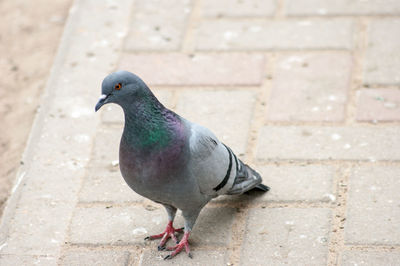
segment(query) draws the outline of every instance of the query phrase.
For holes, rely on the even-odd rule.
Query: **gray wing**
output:
[[[206,128],[196,124],[191,124],[190,149],[190,169],[193,175],[196,179],[202,193],[207,195],[214,196],[225,194],[240,194],[256,187],[261,184],[262,180],[260,175],[254,170],[238,159],[231,149],[219,141],[211,131]]]
[[[231,154],[227,147],[219,141],[213,133],[206,128],[191,122],[191,133],[189,141],[190,147],[190,156],[189,165],[191,173],[197,181],[201,192],[206,195],[215,196],[228,193],[226,192],[232,187],[236,174],[236,162],[234,162]]]

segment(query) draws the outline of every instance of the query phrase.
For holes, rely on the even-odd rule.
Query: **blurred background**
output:
[[[41,93],[45,86],[49,75],[72,0],[59,0],[55,1],[41,0],[36,1],[20,0],[1,0],[0,5],[0,69],[1,73],[0,84],[0,123],[1,127],[0,140],[0,214],[18,169],[21,159],[39,102]]]
[[[19,166],[25,163],[21,159],[45,87],[59,96],[84,89],[84,96],[78,93],[66,100],[62,97],[50,99],[55,110],[49,113],[55,133],[67,123],[81,126],[48,138],[57,144],[54,162],[37,166],[48,159],[43,155],[32,164],[43,171],[31,173],[29,183],[39,184],[21,192],[28,196],[18,204],[30,211],[32,206],[47,214],[34,221],[49,228],[38,233],[25,224],[26,213],[20,211],[22,223],[14,223],[8,247],[2,246],[4,252],[20,251],[20,246],[38,243],[37,239],[47,238],[49,246],[61,245],[71,260],[76,259],[75,248],[81,249],[91,258],[92,250],[86,250],[87,245],[97,246],[97,252],[102,253],[102,243],[112,252],[117,249],[132,253],[131,259],[141,256],[150,261],[154,258],[151,247],[133,250],[132,243],[143,243],[141,234],[132,240],[122,230],[124,224],[116,218],[113,227],[117,234],[102,225],[106,211],[125,213],[122,202],[146,213],[157,208],[139,200],[126,186],[119,174],[117,149],[110,151],[105,148],[118,146],[123,120],[119,107],[109,105],[98,114],[92,113],[104,74],[121,68],[139,74],[165,105],[187,118],[209,127],[242,158],[257,168],[273,189],[255,203],[232,201],[230,211],[215,211],[219,201],[210,208],[230,222],[230,226],[214,223],[208,235],[213,243],[196,242],[206,260],[208,252],[218,246],[223,263],[255,260],[293,264],[300,258],[307,262],[311,256],[319,264],[333,265],[343,258],[347,265],[367,261],[389,265],[399,259],[399,236],[400,116],[400,0],[103,0],[60,0],[54,1],[0,0],[0,126],[0,212],[10,192]],[[66,195],[69,214],[48,198],[37,196],[43,190]],[[65,73],[50,74],[59,44],[64,42],[62,62],[58,66]],[[50,181],[51,169],[69,177],[79,171],[85,173],[67,181],[74,188],[63,192],[65,178],[61,175]],[[209,215],[200,224],[198,233],[216,219]],[[69,149],[71,144],[83,147],[82,156],[73,157],[75,150]],[[124,239],[126,246],[113,247],[115,235]],[[52,234],[56,225],[61,233],[54,243]],[[50,75],[54,80],[54,88],[45,85]],[[48,256],[48,250],[40,246],[38,254]],[[52,211],[57,210],[64,214],[54,220]],[[130,212],[134,221],[146,216]],[[67,21],[70,28],[60,40]],[[98,128],[84,128],[99,121]],[[72,244],[64,241],[64,234],[72,239]],[[89,83],[87,73],[88,68],[91,74]],[[231,253],[225,261],[226,251]]]

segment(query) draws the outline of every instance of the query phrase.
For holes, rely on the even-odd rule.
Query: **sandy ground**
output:
[[[0,0],[0,71],[1,75],[0,82],[0,123],[1,127],[0,136],[0,216],[14,179],[16,172],[21,161],[21,156],[23,152],[39,102],[41,93],[46,83],[57,49],[64,25],[72,0],[59,0],[55,1],[43,0]]]

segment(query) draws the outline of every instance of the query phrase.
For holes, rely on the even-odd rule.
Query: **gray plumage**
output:
[[[96,111],[103,105],[107,103],[115,103],[120,105],[124,111],[125,123],[120,145],[120,169],[123,177],[129,186],[139,194],[163,205],[166,209],[170,223],[162,234],[148,238],[162,238],[159,249],[164,249],[166,240],[170,237],[176,240],[175,235],[176,230],[172,225],[177,209],[181,210],[184,218],[185,234],[181,241],[173,248],[174,252],[166,258],[171,258],[185,248],[189,254],[187,239],[201,210],[211,199],[224,194],[232,195],[241,194],[254,188],[264,191],[269,191],[268,187],[262,184],[261,176],[254,170],[237,158],[231,149],[220,142],[216,136],[208,129],[185,119],[164,107],[156,98],[142,80],[135,75],[126,71],[118,71],[107,76],[104,80],[102,86],[102,95],[96,106]]]

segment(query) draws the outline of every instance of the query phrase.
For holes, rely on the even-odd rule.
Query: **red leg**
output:
[[[179,243],[175,246],[166,248],[169,250],[173,250],[173,252],[169,255],[164,258],[165,259],[171,259],[182,251],[183,248],[185,248],[185,250],[189,257],[192,258],[190,251],[188,240],[190,233],[191,232],[185,232],[183,237]]]
[[[178,243],[178,241],[175,235],[175,232],[182,232],[184,228],[176,229],[173,226],[173,222],[171,221],[170,220],[165,230],[161,234],[153,235],[146,237],[145,240],[152,240],[156,239],[161,238],[160,244],[158,246],[158,250],[162,250],[165,249],[165,245],[169,238],[171,238],[176,242],[174,243]]]

